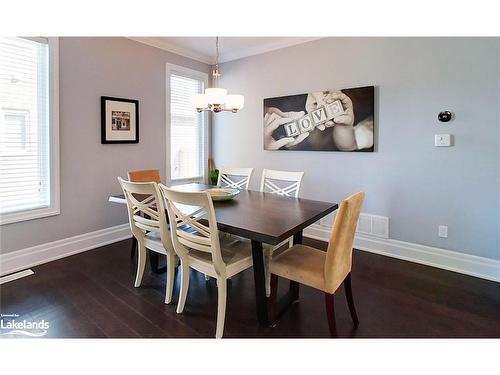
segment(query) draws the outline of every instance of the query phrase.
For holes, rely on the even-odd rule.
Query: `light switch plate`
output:
[[[439,225],[438,228],[438,236],[442,238],[447,238],[448,236],[448,226],[444,225]]]
[[[451,134],[436,134],[435,137],[435,146],[438,147],[450,147],[451,145]]]

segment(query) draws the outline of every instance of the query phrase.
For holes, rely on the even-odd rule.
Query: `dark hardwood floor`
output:
[[[178,293],[179,279],[177,274],[173,304],[164,305],[165,274],[153,274],[148,266],[141,288],[134,288],[135,260],[130,257],[130,239],[32,268],[36,274],[0,286],[0,313],[5,314],[19,314],[19,319],[46,320],[51,324],[47,337],[213,337],[215,333],[217,294],[215,279],[206,282],[203,275],[192,271],[190,287],[184,314],[177,316],[175,309]],[[354,298],[360,322],[358,330],[353,327],[342,287],[335,296],[338,333],[340,337],[373,337],[377,338],[416,337],[500,337],[500,284],[434,268],[355,250],[353,260],[352,283]],[[299,302],[292,305],[273,328],[259,327],[256,316],[253,273],[250,269],[232,279],[228,286],[228,299],[224,337],[259,337],[264,338],[329,337],[323,293],[301,285]],[[305,243],[324,248],[327,244],[305,238]],[[280,295],[289,284],[280,281]]]

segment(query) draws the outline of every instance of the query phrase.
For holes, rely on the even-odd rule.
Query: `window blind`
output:
[[[204,82],[198,79],[180,75],[176,73],[171,73],[170,78],[170,95],[171,105],[170,109],[171,117],[170,128],[171,138],[171,179],[197,179],[203,177],[203,158],[204,130],[203,115],[191,107],[190,102],[191,95],[198,93],[202,93],[204,89]]]
[[[0,213],[8,213],[46,207],[50,206],[50,175],[49,124],[49,58],[48,41],[40,37],[35,40],[12,37],[0,37]]]

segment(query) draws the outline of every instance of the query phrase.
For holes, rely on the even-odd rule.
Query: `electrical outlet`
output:
[[[439,225],[438,228],[438,236],[444,238],[448,238],[448,226],[444,225]]]

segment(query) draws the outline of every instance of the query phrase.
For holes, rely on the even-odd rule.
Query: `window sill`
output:
[[[21,222],[34,219],[58,215],[60,214],[60,209],[55,207],[46,207],[48,208],[31,209],[22,211],[3,214],[0,214],[0,225],[10,224],[12,223]]]
[[[204,183],[204,177],[197,177],[193,178],[185,178],[175,179],[171,179],[170,184],[170,185],[174,186],[175,185],[179,185],[193,183]]]

